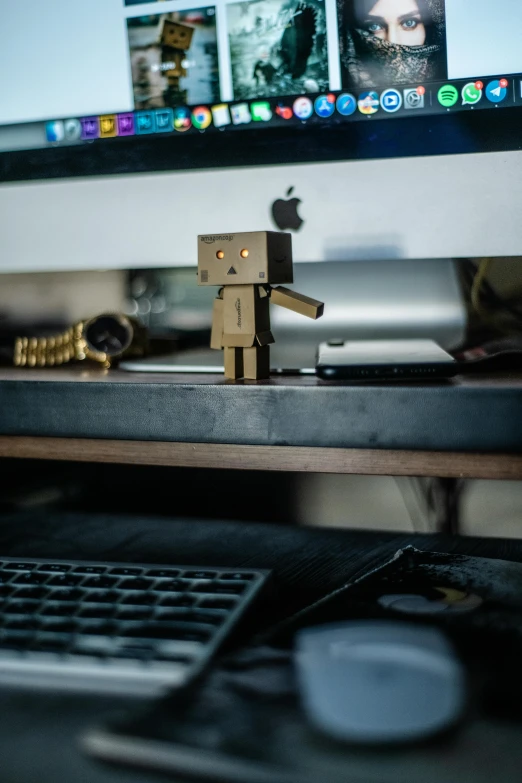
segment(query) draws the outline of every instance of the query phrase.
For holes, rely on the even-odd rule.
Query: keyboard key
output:
[[[148,605],[155,604],[157,600],[158,596],[153,593],[141,593],[137,592],[135,593],[129,593],[122,599],[122,603],[128,605],[128,604],[137,605]]]
[[[81,634],[85,634],[103,636],[110,636],[116,631],[117,627],[115,623],[107,622],[102,622],[98,623],[87,623],[83,624],[79,630]]]
[[[110,573],[113,575],[126,576],[137,576],[142,575],[143,569],[135,567],[116,567],[111,569]]]
[[[34,572],[30,572],[19,575],[14,581],[16,584],[23,585],[40,585],[45,583],[49,579],[49,575],[41,573]]]
[[[205,579],[203,580],[210,579],[214,579],[216,576],[216,572],[212,571],[188,571],[183,574],[184,577],[188,579],[198,580]]]
[[[139,663],[144,663],[150,659],[152,655],[152,652],[150,648],[143,648],[127,649],[121,648],[116,652],[111,652],[108,656],[108,661],[111,662],[117,663],[122,660],[133,660]]]
[[[32,614],[36,612],[39,608],[39,602],[31,601],[12,601],[3,607],[3,614]]]
[[[156,578],[173,578],[179,576],[179,570],[169,569],[152,569],[146,572],[146,576]]]
[[[48,572],[53,573],[64,573],[69,571],[71,566],[63,564],[55,564],[51,563],[49,564],[43,564],[38,567],[38,571]]]
[[[34,633],[9,633],[1,636],[0,639],[0,650],[12,650],[21,651],[26,649],[31,643],[34,637]]]
[[[235,600],[231,598],[209,598],[203,600],[199,605],[201,608],[229,610],[235,606],[236,604]]]
[[[218,626],[222,624],[226,617],[226,613],[220,613],[200,611],[197,610],[189,613],[187,619],[191,622]]]
[[[36,568],[37,563],[12,562],[4,562],[3,569],[10,571],[30,571]]]
[[[243,583],[236,583],[234,582],[224,583],[215,582],[211,584],[206,586],[208,588],[206,592],[210,592],[214,594],[218,594],[239,595],[245,591],[247,585]],[[203,589],[203,586],[200,588]]]
[[[62,575],[51,578],[48,584],[52,586],[63,587],[73,587],[81,583],[84,577],[80,575],[70,574]]]
[[[43,616],[69,616],[73,613],[74,609],[70,604],[66,603],[52,603],[46,605],[40,610],[39,614]]]
[[[189,610],[184,608],[180,608],[178,609],[167,609],[159,613],[156,618],[156,621],[161,622],[165,622],[188,621],[189,615]]]
[[[114,591],[93,591],[86,594],[84,598],[85,602],[96,603],[115,603],[118,599],[118,594]]]
[[[165,592],[181,592],[187,589],[191,585],[190,581],[186,580],[178,579],[173,579],[175,580],[161,582],[157,583],[153,589],[156,591]]]
[[[132,579],[127,579],[122,581],[118,586],[119,589],[126,590],[146,590],[154,584],[154,580],[145,578],[136,578]]]
[[[9,631],[20,631],[27,632],[36,630],[40,628],[41,624],[40,620],[36,617],[30,616],[28,617],[22,617],[6,618],[3,627],[4,630]]]
[[[174,653],[163,652],[159,652],[154,655],[154,660],[179,664],[188,665],[192,663],[192,659],[190,657]]]
[[[138,621],[146,619],[152,616],[153,612],[153,608],[146,606],[136,606],[132,608],[122,608],[118,610],[117,616],[117,620],[122,621]]]
[[[104,588],[104,589],[112,587],[119,581],[116,577],[104,576],[95,576],[88,579],[84,582],[82,586],[86,588]]]
[[[102,574],[107,571],[107,567],[101,566],[80,566],[75,568],[73,573],[78,574]]]
[[[91,647],[87,647],[83,648],[74,646],[70,651],[71,656],[81,656],[82,659],[86,657],[99,659],[106,657],[106,649],[98,649]],[[83,659],[81,663],[84,663]]]
[[[219,575],[219,580],[242,581],[249,581],[254,579],[254,574],[243,572],[231,572],[229,573],[223,573]]]
[[[33,642],[31,646],[31,651],[46,652],[64,653],[69,645],[69,638],[51,637],[48,638],[42,637]]]
[[[62,620],[57,620],[44,623],[42,627],[42,631],[56,633],[71,633],[75,632],[79,624],[70,619],[64,619]]]
[[[176,641],[180,640],[198,642],[204,642],[208,640],[211,634],[210,631],[199,629],[189,629],[182,627],[178,627],[165,623],[150,623],[130,628],[124,630],[121,635],[134,638],[142,638],[166,640]]]
[[[193,606],[195,602],[193,598],[186,594],[185,595],[175,596],[171,596],[167,595],[161,598],[161,606],[168,607],[189,607]]]
[[[51,591],[50,596],[51,601],[70,602],[78,602],[84,595],[84,591],[79,589],[69,588],[58,588]]]
[[[109,605],[100,604],[96,605],[87,606],[81,609],[79,613],[79,617],[83,618],[98,619],[105,619],[112,616],[114,612],[114,607]]]
[[[14,597],[27,599],[40,600],[49,593],[48,589],[44,587],[39,587],[36,586],[32,587],[26,587],[17,589]]]

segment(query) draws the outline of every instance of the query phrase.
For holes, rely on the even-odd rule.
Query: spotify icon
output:
[[[443,86],[439,89],[437,97],[439,102],[443,107],[448,108],[453,107],[457,103],[459,96],[458,90],[452,85],[447,84]]]

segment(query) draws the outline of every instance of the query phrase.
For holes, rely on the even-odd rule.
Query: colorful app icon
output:
[[[303,96],[296,99],[293,104],[293,111],[296,117],[301,120],[305,120],[311,117],[313,113],[313,106],[312,101],[308,98]]]
[[[97,139],[99,136],[99,121],[98,117],[89,117],[87,118],[83,118],[80,120],[82,128],[81,137],[84,140],[88,140]]]
[[[316,98],[314,104],[315,111],[318,116],[322,118],[326,118],[331,117],[335,110],[335,97],[331,94],[327,95],[321,95]]]
[[[487,99],[491,102],[497,104],[502,102],[506,98],[508,90],[507,89],[509,83],[507,79],[501,79],[499,80],[494,80],[487,85],[485,90]]]
[[[64,140],[64,125],[62,121],[50,121],[46,123],[46,137],[48,142],[58,142]]]
[[[173,116],[173,121],[174,129],[180,132],[184,132],[190,129],[192,125],[191,116],[191,112],[189,108],[185,107],[179,107],[174,109]]]
[[[448,84],[441,87],[438,92],[437,97],[439,102],[442,106],[446,108],[450,108],[454,106],[457,102],[459,96],[457,88],[450,84]]]
[[[383,110],[389,113],[393,113],[398,111],[401,107],[403,102],[402,96],[400,92],[394,89],[388,89],[381,94],[380,101]]]
[[[71,118],[64,121],[64,136],[67,141],[78,141],[81,137],[81,133],[82,129],[80,121],[76,119]]]
[[[253,121],[262,122],[266,122],[271,120],[272,116],[272,111],[269,102],[257,102],[251,104],[251,109],[252,117]]]
[[[156,109],[155,114],[156,132],[169,132],[173,130],[173,126],[174,114],[172,108],[163,108],[159,109]]]
[[[232,106],[230,110],[231,111],[232,121],[234,125],[247,124],[252,121],[252,116],[249,107],[247,103],[243,103]]]
[[[155,133],[155,117],[153,111],[140,111],[135,115],[136,130],[137,134],[148,134]]]
[[[371,115],[377,112],[380,106],[379,95],[374,91],[365,91],[359,95],[358,106],[360,112],[366,115]]]
[[[423,87],[413,88],[403,90],[404,100],[404,105],[405,109],[423,109],[425,105],[425,88]]]
[[[357,107],[357,103],[356,99],[352,94],[348,93],[344,93],[338,96],[336,104],[337,111],[343,116],[351,116],[356,111]]]
[[[116,115],[104,115],[99,117],[100,127],[100,138],[106,138],[115,137],[117,133]]]
[[[293,111],[289,106],[285,106],[281,104],[278,104],[275,109],[277,115],[284,120],[290,120],[293,116]]]
[[[192,122],[195,128],[199,130],[203,130],[209,127],[212,121],[212,115],[210,111],[207,107],[203,106],[199,106],[193,109],[192,116]]]
[[[125,113],[117,115],[118,131],[118,136],[129,136],[135,134],[135,128],[134,115],[131,113]]]
[[[227,104],[220,104],[211,107],[212,114],[215,127],[219,128],[230,124],[231,122],[229,108]]]
[[[481,100],[483,92],[483,83],[479,81],[475,82],[470,82],[465,85],[462,90],[462,105],[475,105]]]

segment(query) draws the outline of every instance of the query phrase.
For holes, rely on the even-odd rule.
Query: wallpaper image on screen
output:
[[[208,103],[219,99],[219,76],[217,48],[215,7],[202,8],[127,19],[134,100],[136,109],[171,107],[187,104]]]
[[[400,84],[441,80],[447,78],[446,29],[444,0],[337,0],[342,87],[356,90],[377,87],[385,87]]]
[[[326,28],[324,3],[319,0],[255,0],[251,2],[234,3],[227,6],[227,13],[234,96],[236,99],[318,92],[328,89],[328,70]]]

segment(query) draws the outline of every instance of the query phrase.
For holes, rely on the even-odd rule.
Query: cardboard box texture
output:
[[[270,349],[268,345],[263,346],[254,346],[250,348],[243,349],[243,376],[248,379],[252,379],[256,380],[269,378],[270,374]]]
[[[291,235],[286,233],[260,231],[258,232],[245,232],[233,234],[205,235],[198,236],[198,284],[203,285],[239,285],[289,283],[293,282]]]
[[[224,375],[229,378],[234,379],[243,377],[243,349],[231,347],[224,347]]]
[[[272,290],[271,297],[273,303],[284,307],[312,319],[316,319],[322,316],[324,311],[324,303],[281,286]]]
[[[213,311],[211,335],[210,346],[213,349],[221,349],[223,346],[223,311],[224,303],[222,298],[215,298],[213,306]]]
[[[250,285],[230,285],[223,288],[223,307],[224,311],[223,326],[223,345],[248,348],[253,346],[256,342],[260,345],[266,345],[274,341],[270,328],[270,318],[269,311],[270,299],[265,295],[261,298],[258,286]]]

